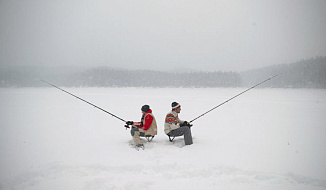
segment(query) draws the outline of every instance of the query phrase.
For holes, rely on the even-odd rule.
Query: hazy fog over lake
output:
[[[326,56],[326,1],[322,0],[273,1],[245,0],[218,1],[214,0],[198,1],[193,0],[163,1],[136,1],[126,0],[112,1],[102,0],[82,1],[72,0],[68,1],[58,0],[54,1],[34,0],[27,1],[15,0],[0,0],[0,67],[16,65],[55,66],[105,66],[132,69],[169,70],[240,71],[271,65],[294,62],[299,60],[317,56]]]

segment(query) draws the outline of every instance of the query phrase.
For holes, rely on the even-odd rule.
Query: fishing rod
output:
[[[127,121],[107,111],[102,108],[99,107],[79,97],[73,94],[58,87],[50,83],[43,80],[41,80],[42,82],[47,83],[47,84],[56,88],[70,95],[76,97],[74,98],[78,98],[78,99],[87,103],[93,106],[98,109],[100,109],[100,110],[105,112],[118,119],[124,122],[128,122]],[[127,125],[125,125],[126,128],[131,128]]]
[[[201,115],[190,121],[188,122],[190,123],[198,119],[208,113],[219,107],[224,104],[235,98],[248,91],[265,82],[272,79],[273,78],[279,75],[278,73],[277,75],[275,75],[257,84],[242,92],[236,95],[220,104],[209,110]]]

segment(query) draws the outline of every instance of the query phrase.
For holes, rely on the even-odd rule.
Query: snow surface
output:
[[[66,90],[126,120],[139,121],[141,114],[140,107],[145,104],[150,104],[158,123],[159,134],[149,143],[145,144],[145,150],[136,151],[131,145],[130,129],[125,130],[123,122],[57,89],[49,87],[43,88],[0,89],[1,108],[0,113],[0,190],[36,190],[137,189],[255,189],[326,189],[326,90],[300,89],[253,89],[193,122],[192,132],[194,139],[194,145],[184,147],[183,137],[176,138],[174,143],[169,142],[163,131],[165,114],[169,111],[171,102],[178,101],[183,107],[179,118],[189,121],[244,90],[240,88],[63,88]]]

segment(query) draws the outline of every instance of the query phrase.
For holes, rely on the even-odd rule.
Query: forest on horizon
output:
[[[213,72],[194,71],[190,72],[174,72],[162,71],[140,70],[131,70],[106,67],[83,68],[77,67],[65,67],[64,69],[55,67],[50,68],[33,66],[26,66],[2,68],[0,71],[0,87],[5,88],[36,87],[43,87],[48,85],[40,81],[45,80],[58,86],[71,87],[249,87],[269,78],[270,77],[278,74],[280,75],[258,87],[285,88],[326,88],[326,57],[315,57],[288,64],[282,64],[241,72],[225,72],[221,71]]]

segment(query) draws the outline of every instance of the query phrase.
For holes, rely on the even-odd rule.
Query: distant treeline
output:
[[[326,88],[326,57],[316,57],[313,58],[302,60],[294,63],[277,65],[262,68],[248,71],[240,73],[241,74],[242,84],[244,86],[249,86],[265,79],[269,76],[280,74],[280,75],[267,82],[259,87],[287,88]]]
[[[77,67],[56,67],[52,68],[44,67],[31,67],[33,66],[1,68],[0,73],[0,87],[42,87],[47,85],[40,81],[40,78],[59,86],[70,87],[249,87],[258,83],[273,75],[282,73],[278,76],[258,87],[289,88],[326,88],[326,57],[316,57],[309,59],[299,61],[295,63],[271,66],[239,73],[235,72],[186,72],[182,73],[162,71],[138,70],[117,69],[108,67],[85,68]]]
[[[101,67],[83,70],[82,72],[80,68],[76,70],[70,68],[66,68],[62,70],[57,69],[53,70],[49,70],[37,68],[26,67],[24,68],[20,68],[8,69],[4,71],[1,71],[0,82],[1,80],[1,87],[34,87],[45,86],[40,80],[41,79],[48,81],[60,86],[71,87],[237,87],[241,85],[241,79],[239,74],[235,72],[204,72],[182,73],[176,73],[155,71],[143,70],[131,70],[117,69],[106,67]]]
[[[239,74],[234,72],[214,72],[208,73],[204,72],[186,73],[175,73],[155,71],[141,70],[129,71],[131,70],[117,70],[105,68],[97,68],[90,70],[83,73],[80,79],[80,83],[77,85],[84,86],[97,86],[110,87],[114,86],[121,87],[119,86],[130,87],[230,87],[235,87],[241,85],[241,80]]]

